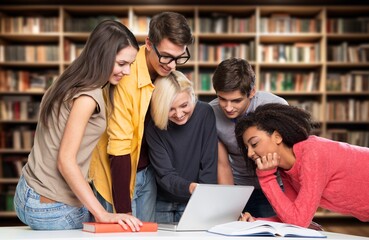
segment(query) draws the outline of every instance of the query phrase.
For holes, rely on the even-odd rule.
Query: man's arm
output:
[[[130,192],[131,168],[131,159],[129,154],[125,155],[115,156],[109,155],[112,181],[112,191],[114,207],[117,213],[130,213],[132,212]]]
[[[230,185],[234,185],[234,181],[232,171],[230,164],[227,150],[225,146],[222,142],[218,141],[218,184]]]

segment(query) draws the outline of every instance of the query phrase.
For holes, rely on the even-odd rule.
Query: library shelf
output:
[[[325,137],[369,147],[369,119],[369,16],[369,6],[273,6],[221,6],[203,5],[199,6],[169,5],[98,5],[92,6],[62,5],[58,6],[40,5],[38,6],[0,6],[0,217],[16,217],[10,206],[5,207],[5,202],[10,202],[19,174],[19,167],[24,164],[33,142],[32,133],[36,127],[40,101],[44,92],[54,79],[77,57],[94,26],[103,19],[110,18],[121,22],[131,29],[140,43],[144,43],[147,36],[148,24],[153,15],[163,11],[175,11],[183,14],[188,20],[194,34],[194,44],[189,47],[191,54],[191,61],[179,68],[193,81],[196,93],[200,100],[210,101],[216,97],[211,84],[211,76],[217,66],[221,61],[230,57],[238,57],[247,59],[255,70],[258,90],[267,90],[285,98],[292,105],[296,105],[308,110],[321,125],[318,134]],[[318,211],[316,216],[323,217],[338,216],[325,211]]]

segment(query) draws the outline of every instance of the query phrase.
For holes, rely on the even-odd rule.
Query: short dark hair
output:
[[[251,92],[255,86],[255,74],[251,66],[246,60],[238,58],[231,58],[221,62],[217,67],[212,78],[213,86],[216,92],[220,91],[227,92],[233,91],[240,90],[242,94],[249,96]]]
[[[193,43],[193,37],[191,32],[191,28],[190,28],[186,19],[183,15],[175,12],[163,12],[153,16],[150,22],[149,27],[149,31],[148,36],[150,40],[153,44],[159,44],[164,38],[168,38],[170,42],[171,42],[177,45],[189,45]]]

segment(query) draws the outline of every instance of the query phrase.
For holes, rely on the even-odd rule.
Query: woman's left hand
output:
[[[279,164],[280,158],[280,156],[276,153],[268,153],[267,155],[260,158],[256,159],[256,164],[259,170],[271,170],[277,168]]]

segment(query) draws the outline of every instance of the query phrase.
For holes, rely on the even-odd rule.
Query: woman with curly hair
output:
[[[369,191],[363,191],[369,184],[369,148],[357,146],[335,141],[312,135],[311,131],[318,125],[312,120],[310,113],[296,107],[271,103],[258,107],[255,111],[240,119],[237,124],[235,131],[238,143],[245,154],[252,159],[256,166],[256,172],[263,191],[276,212],[276,219],[269,219],[307,227],[311,222],[318,207],[322,207],[331,211],[353,216],[362,221],[369,221]],[[275,175],[277,168],[283,181],[284,191],[280,188]],[[254,218],[246,213],[242,220],[253,222]]]

